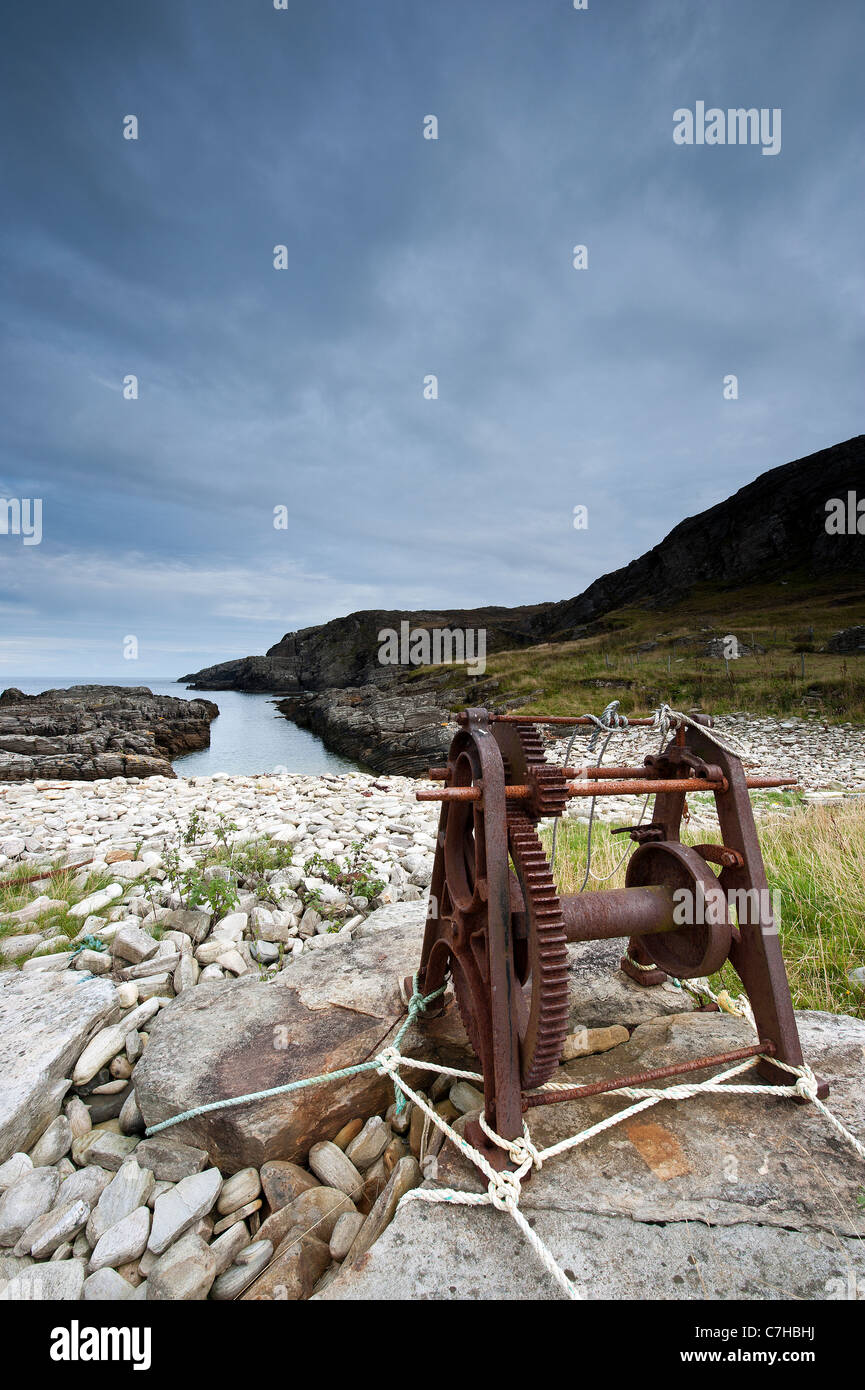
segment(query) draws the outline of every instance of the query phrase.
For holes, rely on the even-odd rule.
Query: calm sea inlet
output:
[[[155,694],[191,699],[199,696],[217,703],[221,714],[211,723],[211,747],[175,759],[173,765],[178,776],[204,776],[220,773],[245,775],[280,771],[309,774],[338,773],[353,770],[356,764],[327,749],[318,736],[299,727],[279,714],[273,702],[274,696],[230,691],[191,691],[185,686],[169,680],[108,677],[98,679],[93,677],[5,678],[0,677],[0,689],[13,686],[28,694],[36,694],[49,689],[88,684],[146,686]]]

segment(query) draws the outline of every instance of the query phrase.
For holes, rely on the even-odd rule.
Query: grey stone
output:
[[[65,1104],[65,1113],[70,1125],[72,1140],[80,1138],[92,1128],[92,1119],[84,1102],[77,1096],[72,1096]]]
[[[263,1191],[271,1211],[275,1212],[285,1206],[304,1191],[320,1185],[318,1179],[299,1165],[286,1160],[274,1160],[261,1166],[260,1175]]]
[[[90,1041],[80,1055],[73,1071],[73,1080],[77,1087],[90,1082],[100,1069],[124,1048],[127,1034],[132,1030],[139,1028],[155,1014],[159,1006],[158,999],[152,998],[143,1001],[117,1024],[113,1024],[99,1031]]]
[[[92,1210],[97,1204],[104,1190],[112,1180],[111,1172],[96,1165],[90,1165],[79,1169],[63,1180],[57,1195],[57,1205],[66,1205],[82,1198]]]
[[[73,968],[80,971],[87,971],[95,975],[101,975],[110,973],[112,969],[112,959],[107,953],[89,949],[85,949],[77,954],[73,963]]]
[[[359,1171],[342,1150],[330,1141],[322,1141],[312,1146],[309,1155],[309,1167],[325,1186],[337,1189],[353,1197],[359,1194],[363,1186],[363,1179]]]
[[[65,1261],[40,1263],[26,1268],[0,1286],[0,1301],[76,1301],[81,1299],[85,1277],[85,1261],[78,1259],[70,1259]]]
[[[145,1206],[141,1206],[112,1226],[101,1236],[93,1250],[88,1267],[88,1272],[92,1273],[104,1267],[117,1267],[139,1258],[146,1248],[151,1226],[151,1211]]]
[[[181,931],[197,944],[201,943],[207,935],[210,928],[212,917],[211,912],[181,909],[171,910],[164,920],[164,926]]]
[[[212,1241],[209,1247],[215,1261],[215,1272],[217,1277],[225,1272],[233,1263],[237,1255],[248,1245],[249,1237],[247,1227],[243,1221],[238,1221],[222,1234]]]
[[[137,981],[139,999],[143,1000],[157,998],[165,998],[170,999],[174,997],[173,972],[159,972],[159,973],[142,978]]]
[[[90,1205],[80,1198],[61,1206],[55,1206],[29,1225],[17,1242],[15,1249],[18,1254],[30,1254],[36,1259],[44,1259],[52,1255],[63,1244],[74,1237],[84,1226],[90,1214]]]
[[[32,955],[33,951],[43,942],[40,933],[32,934],[7,936],[0,939],[0,960],[7,962],[16,962]]]
[[[252,1201],[234,1210],[214,1223],[213,1230],[214,1235],[218,1236],[235,1225],[244,1221],[248,1217],[259,1211],[262,1206],[262,1202],[260,1198]]]
[[[241,1170],[225,1180],[218,1199],[217,1210],[222,1216],[232,1212],[256,1199],[261,1191],[261,1183],[258,1170],[253,1167]]]
[[[25,1153],[13,1153],[0,1167],[0,1191],[4,1191],[15,1184],[24,1175],[32,1171],[34,1165],[29,1155]]]
[[[83,1301],[123,1301],[133,1298],[136,1288],[112,1268],[104,1267],[92,1273],[85,1279],[83,1287]]]
[[[53,1120],[31,1151],[30,1156],[34,1167],[54,1165],[70,1150],[72,1140],[71,1126],[65,1115],[60,1114]]]
[[[68,1089],[70,1072],[92,1030],[115,1011],[115,989],[107,981],[80,977],[71,971],[60,974],[4,972],[0,973],[0,1055],[3,1059],[3,1078],[0,1087],[0,1163],[16,1151],[27,1151],[60,1111],[62,1099]]]
[[[72,962],[72,956],[70,952],[65,951],[40,954],[38,947],[36,953],[23,963],[23,973],[38,972],[43,973],[48,972],[57,973],[67,970]],[[43,943],[44,947],[49,943]]]
[[[216,1167],[180,1180],[174,1188],[157,1199],[154,1209],[153,1225],[147,1247],[159,1256],[186,1230],[211,1210],[219,1195],[222,1185],[222,1176]]]
[[[156,1178],[161,1181],[176,1182],[203,1170],[207,1162],[207,1151],[179,1140],[159,1135],[141,1141],[136,1152],[138,1162],[152,1170]]]
[[[358,1235],[366,1219],[361,1213],[344,1212],[339,1216],[331,1235],[329,1245],[331,1257],[337,1261],[342,1261],[345,1257],[353,1242]]]
[[[151,1170],[142,1166],[136,1156],[124,1162],[113,1178],[101,1193],[88,1223],[87,1233],[91,1246],[96,1247],[103,1235],[147,1203],[154,1186],[154,1176]]]
[[[390,1126],[378,1116],[373,1116],[366,1123],[358,1135],[346,1146],[345,1155],[358,1170],[366,1170],[383,1154],[392,1137]]]
[[[164,1180],[157,1180],[154,1185],[147,1202],[148,1206],[153,1210],[156,1201],[163,1193],[172,1189],[175,1184]]]
[[[215,1278],[216,1262],[209,1248],[199,1236],[189,1233],[176,1242],[159,1258],[147,1277],[147,1301],[200,1301],[206,1298]]]
[[[233,1299],[243,1292],[267,1266],[273,1255],[273,1246],[269,1240],[260,1240],[246,1247],[243,1253],[246,1257],[242,1262],[237,1262],[216,1279],[210,1291],[210,1296],[213,1300],[224,1301]]]
[[[97,1126],[73,1145],[73,1157],[76,1162],[87,1165],[94,1164],[103,1168],[116,1172],[135,1150],[139,1142],[137,1137],[124,1135],[101,1126]]]
[[[460,1113],[465,1114],[483,1108],[484,1102],[483,1092],[464,1080],[457,1080],[450,1088],[449,1097],[452,1104]]]
[[[279,950],[278,946],[265,940],[251,942],[250,953],[255,960],[264,965],[272,964],[278,961],[279,957]]]
[[[60,1176],[54,1167],[41,1167],[24,1174],[16,1183],[5,1191],[0,1201],[0,1246],[13,1246],[28,1226],[52,1207],[60,1185]]]
[[[8,1253],[0,1254],[0,1287],[7,1280],[15,1277],[23,1270],[33,1265],[34,1261],[30,1256],[20,1257]]]

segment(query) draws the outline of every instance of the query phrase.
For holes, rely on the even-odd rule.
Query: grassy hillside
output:
[[[526,711],[568,715],[596,709],[613,699],[620,699],[623,713],[644,712],[664,700],[676,707],[721,713],[745,710],[762,715],[801,715],[811,709],[830,722],[865,722],[865,653],[843,656],[821,652],[830,636],[840,629],[865,623],[865,574],[816,580],[792,574],[788,580],[731,591],[701,584],[689,598],[666,609],[622,608],[597,621],[577,640],[497,653],[488,658],[486,679],[498,683],[490,699],[496,703],[511,697],[527,698]],[[729,635],[766,651],[729,662],[703,655],[708,639]],[[452,668],[455,687],[465,683],[464,668]]]

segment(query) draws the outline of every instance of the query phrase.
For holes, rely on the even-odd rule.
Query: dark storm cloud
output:
[[[858,63],[865,26],[861,5],[734,1],[723,6],[594,0],[579,13],[567,1],[303,3],[152,1],[144,6],[41,4],[8,17],[3,69],[5,327],[0,496],[44,498],[44,541],[37,547],[0,534],[0,673],[121,673],[122,636],[139,636],[142,672],[169,674],[269,646],[283,631],[365,606],[531,602],[568,596],[658,541],[677,520],[719,500],[763,470],[860,432],[862,379],[861,118]],[[782,152],[673,145],[673,111],[706,105],[782,108]],[[122,140],[122,117],[139,116],[139,141]],[[739,400],[722,400],[724,374],[739,376]],[[589,246],[589,269],[572,269],[573,244]],[[423,116],[439,117],[439,141],[422,139]],[[589,530],[571,527],[576,503],[589,505]],[[288,246],[289,270],[272,269],[272,247]],[[122,399],[126,374],[139,376],[140,399]],[[438,375],[439,400],[423,400],[423,378]],[[275,505],[289,507],[288,530],[273,530]]]

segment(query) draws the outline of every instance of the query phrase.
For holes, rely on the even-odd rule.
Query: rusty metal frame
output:
[[[679,729],[661,753],[646,758],[643,768],[555,768],[545,762],[536,726],[542,723],[583,723],[587,720],[493,715],[478,707],[461,713],[446,765],[429,771],[443,787],[416,793],[418,799],[442,802],[428,916],[418,977],[421,993],[431,993],[452,976],[458,1003],[483,1071],[486,1122],[505,1140],[520,1136],[524,1109],[609,1091],[754,1055],[764,1080],[787,1086],[790,1075],[771,1060],[801,1067],[803,1058],[748,789],[792,784],[790,777],[746,777],[741,761],[705,734],[706,719]],[[714,973],[728,959],[738,974],[752,1005],[760,1042],[752,1047],[591,1086],[543,1093],[531,1079],[558,1063],[563,969],[564,942],[607,939],[629,936],[621,967],[643,987],[663,983],[674,970],[680,979]],[[655,793],[650,824],[626,828],[639,846],[628,865],[627,887],[557,898],[544,854],[530,829],[541,818],[558,813],[569,797]],[[722,843],[685,847],[679,838],[687,793],[698,789],[715,795]],[[682,926],[673,912],[673,889],[690,884],[715,905],[704,921]],[[521,979],[533,993],[554,990],[543,1040],[520,1032],[526,1013]],[[498,1168],[507,1164],[507,1152],[491,1143],[474,1121],[466,1134]],[[751,920],[730,924],[726,894],[738,891],[757,912]],[[526,936],[539,930],[543,951],[535,951],[536,969],[526,976]],[[533,1068],[520,1049],[532,1045],[542,1048]],[[509,865],[509,853],[522,875],[518,881]],[[829,1092],[825,1082],[819,1082],[821,1099]]]

